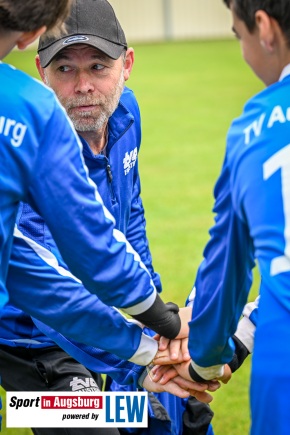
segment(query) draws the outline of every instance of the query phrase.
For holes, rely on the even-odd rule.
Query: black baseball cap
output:
[[[118,59],[127,46],[125,35],[112,7],[107,0],[73,0],[70,14],[65,23],[65,30],[56,36],[50,36],[42,35],[39,40],[38,51],[40,59],[40,63],[43,68],[48,65],[56,54],[67,46],[80,43],[90,45],[98,49],[103,52],[112,59]]]

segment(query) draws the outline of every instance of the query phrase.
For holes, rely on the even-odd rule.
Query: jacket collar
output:
[[[289,64],[285,66],[282,71],[280,76],[279,81],[282,81],[286,76],[290,75],[290,64]]]

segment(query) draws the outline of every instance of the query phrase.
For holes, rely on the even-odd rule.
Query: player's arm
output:
[[[257,314],[258,310],[259,297],[257,297],[255,301],[248,303],[244,308],[243,312],[243,316],[239,322],[237,329],[233,337],[235,348],[233,359],[229,363],[232,373],[239,369],[243,363],[247,356],[253,352],[254,339],[254,335],[256,327]]]
[[[63,262],[54,253],[52,249],[28,237],[17,228],[14,238],[7,280],[7,287],[11,295],[10,302],[66,336],[90,346],[99,347],[109,352],[114,353],[123,359],[129,360],[142,365],[148,364],[153,358],[157,351],[157,342],[143,333],[142,328],[133,322],[129,322],[115,309],[105,305],[94,295],[87,291],[76,277],[72,275]],[[45,332],[49,332],[49,328]]]
[[[233,374],[241,366],[246,358],[253,350],[254,339],[254,335],[256,327],[256,323],[259,297],[257,297],[255,301],[246,304],[243,310],[243,315],[238,324],[237,330],[236,331],[232,338],[234,346],[234,354],[232,360],[228,364]],[[188,297],[186,302],[186,306],[193,307],[196,290],[194,286],[192,291]],[[166,342],[166,338],[164,341]]]
[[[232,202],[232,196],[230,180],[231,175],[226,158],[221,175],[215,187],[215,223],[210,232],[210,239],[204,251],[204,259],[198,271],[195,283],[196,295],[195,293],[192,315],[192,319],[190,323],[189,346],[192,362],[189,368],[192,378],[196,380],[203,379],[207,380],[223,376],[224,366],[232,360],[235,347],[232,339],[226,337],[232,337],[236,330],[238,322],[247,299],[252,280],[251,270],[254,266],[252,241],[249,235],[247,226],[235,212],[235,208]]]
[[[201,400],[205,402],[210,402],[212,398],[206,391],[208,385],[202,385],[190,380],[186,380],[177,376],[165,383],[157,381],[153,381],[150,372],[150,367],[144,367],[133,363],[129,361],[125,361],[119,358],[115,355],[94,347],[81,344],[65,337],[38,321],[34,320],[38,328],[56,342],[61,347],[78,361],[90,370],[94,372],[100,372],[108,375],[120,385],[133,385],[135,389],[145,388],[147,391],[156,392],[168,392],[182,398],[186,398],[193,394]]]
[[[173,338],[179,333],[181,325],[177,305],[165,305],[158,295],[151,277],[144,264],[122,233],[114,228],[114,220],[104,205],[93,182],[88,178],[81,154],[79,140],[73,132],[62,109],[56,105],[43,136],[43,140],[35,166],[35,172],[31,180],[29,192],[27,199],[42,215],[51,231],[65,261],[74,275],[78,277],[89,291],[96,294],[106,305],[113,305],[122,309],[140,321],[163,335]]]
[[[233,374],[243,363],[247,356],[253,352],[254,336],[256,327],[259,299],[259,295],[254,301],[246,304],[243,310],[243,315],[238,324],[236,332],[232,337],[234,348],[234,353],[232,359],[228,364]],[[175,364],[183,359],[184,361],[188,361],[190,357],[188,353],[188,339],[178,340],[170,340],[164,337],[159,337],[159,349],[155,357],[154,362],[160,365]],[[186,300],[186,307],[192,309],[196,292],[195,286]]]

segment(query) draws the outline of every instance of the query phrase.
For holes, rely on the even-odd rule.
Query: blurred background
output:
[[[222,38],[230,35],[230,17],[228,12],[223,4],[222,0],[132,0],[112,0],[111,2],[129,40],[146,42],[200,38]]]

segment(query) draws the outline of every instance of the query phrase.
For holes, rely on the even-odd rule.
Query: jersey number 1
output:
[[[290,271],[290,144],[276,153],[263,164],[263,178],[266,180],[273,175],[276,171],[281,170],[281,179],[282,191],[283,207],[285,223],[284,235],[285,239],[285,246],[284,255],[274,258],[271,262],[271,268],[270,272],[272,276],[285,272]]]

